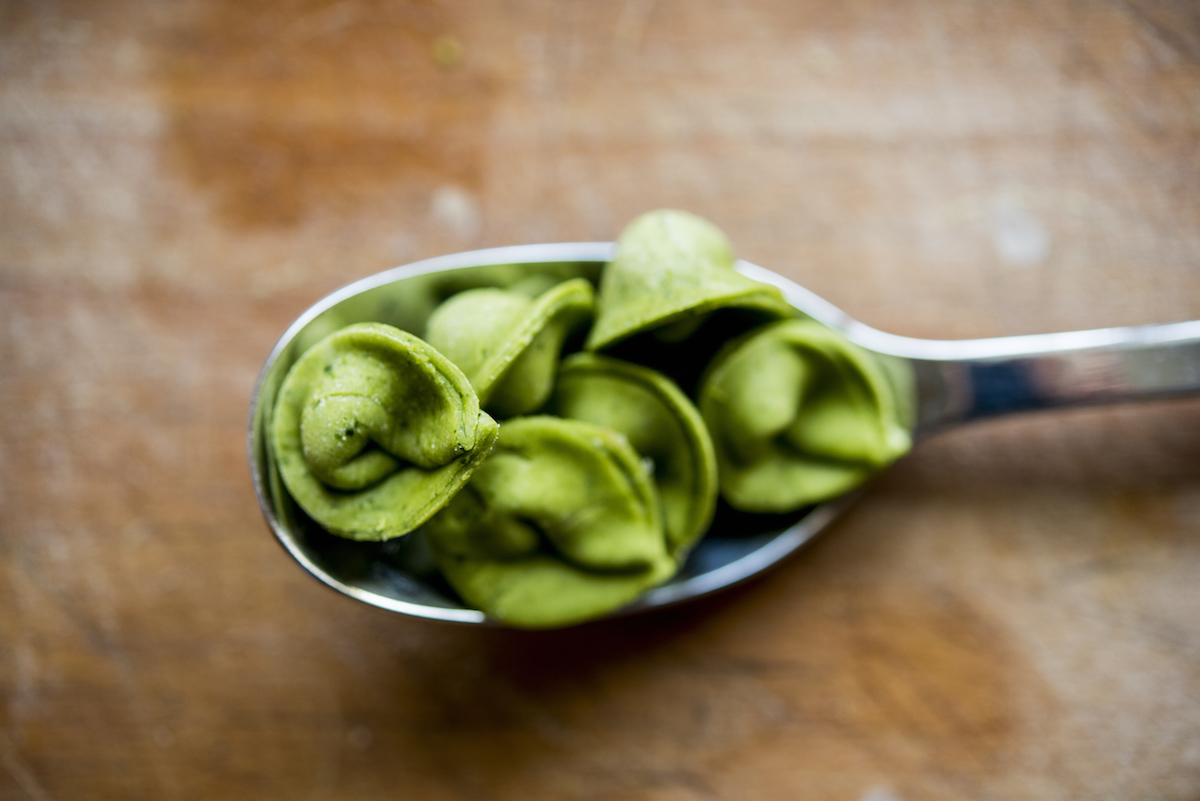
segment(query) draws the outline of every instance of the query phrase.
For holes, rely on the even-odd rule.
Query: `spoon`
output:
[[[592,242],[512,246],[447,255],[378,273],[337,290],[308,309],[287,330],[271,352],[259,376],[250,407],[248,441],[250,465],[257,497],[269,527],[283,546],[309,573],[334,589],[366,603],[406,615],[469,624],[497,624],[478,610],[464,607],[438,573],[419,533],[384,543],[353,542],[328,534],[304,515],[281,486],[267,442],[268,422],[280,382],[299,355],[326,335],[349,324],[377,320],[422,335],[427,317],[439,303],[456,292],[479,286],[505,286],[532,275],[598,280],[602,267],[614,256],[614,243]],[[1023,411],[1178,396],[1200,392],[1200,321],[1075,332],[955,341],[924,340],[893,335],[868,327],[797,284],[762,267],[739,260],[735,268],[748,277],[778,287],[795,308],[875,354],[891,374],[911,380],[915,402],[911,417],[915,442],[941,430],[983,418]],[[744,515],[723,507],[676,577],[614,614],[623,615],[681,603],[738,584],[780,562],[833,522],[861,493],[853,493],[789,515]]]

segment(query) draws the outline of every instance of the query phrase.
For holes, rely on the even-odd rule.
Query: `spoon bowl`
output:
[[[370,605],[412,616],[468,624],[497,624],[478,610],[465,607],[440,576],[420,533],[383,543],[354,542],[328,534],[304,514],[281,485],[268,444],[268,424],[280,383],[297,357],[331,332],[357,322],[383,322],[422,336],[432,310],[452,294],[474,287],[507,286],[534,275],[597,280],[616,249],[613,243],[591,242],[512,246],[447,255],[388,270],[346,286],[314,304],[291,325],[272,350],[261,371],[250,406],[248,439],[249,459],[256,494],[269,527],[281,544],[309,573],[332,588]],[[949,427],[989,416],[1054,407],[1144,399],[1200,392],[1200,322],[977,340],[941,341],[899,337],[865,326],[799,285],[764,268],[740,260],[736,268],[749,277],[778,287],[799,313],[831,327],[874,354],[911,400],[908,418],[916,440]],[[709,531],[674,578],[613,615],[625,615],[677,604],[738,584],[774,566],[828,526],[860,496],[859,491],[786,515],[747,515],[721,505]]]

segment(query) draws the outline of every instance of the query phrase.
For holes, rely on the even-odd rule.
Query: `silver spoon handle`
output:
[[[1149,399],[1200,393],[1200,320],[1182,323],[991,339],[940,342],[892,337],[881,332],[847,331],[851,338],[879,352],[907,358],[917,380],[917,428],[922,434],[955,423],[1023,411]]]

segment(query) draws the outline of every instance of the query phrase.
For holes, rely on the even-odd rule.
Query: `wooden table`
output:
[[[1192,400],[1001,421],[930,440],[881,479],[849,517],[778,571],[739,590],[668,613],[540,635],[444,626],[378,611],[321,588],[284,554],[263,526],[245,463],[245,417],[257,370],[288,322],[334,287],[401,262],[469,248],[512,243],[610,239],[639,212],[664,205],[694,210],[724,227],[744,257],[785,273],[872,325],[897,333],[943,339],[1200,319],[1200,16],[1190,0],[977,0],[506,2],[14,2],[0,7],[0,799],[605,799],[643,801],[702,799],[1200,799],[1200,403]]]

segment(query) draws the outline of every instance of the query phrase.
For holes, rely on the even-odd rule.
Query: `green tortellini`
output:
[[[624,361],[588,353],[578,353],[563,361],[548,412],[562,417],[587,421],[623,433],[637,452],[653,466],[652,477],[661,501],[667,547],[678,560],[704,533],[712,519],[717,497],[717,470],[712,441],[697,408],[672,381],[654,370]]]
[[[523,628],[545,628],[577,623],[616,609],[673,575],[677,567],[665,539],[656,492],[644,463],[623,435],[591,423],[548,416],[517,418],[504,423],[494,451],[457,496],[424,526],[438,568],[465,601],[497,619]]]
[[[463,601],[499,621],[522,628],[556,628],[592,619],[622,607],[674,576],[714,519],[719,493],[732,508],[749,513],[789,513],[843,494],[910,449],[911,373],[854,345],[824,324],[801,319],[776,288],[738,274],[730,242],[712,223],[682,211],[660,210],[636,218],[619,238],[616,258],[601,272],[598,294],[584,278],[558,278],[514,263],[483,279],[474,273],[439,284],[437,294],[489,281],[505,287],[470,288],[450,296],[425,321],[425,340],[378,322],[352,325],[327,337],[297,359],[279,389],[270,426],[270,444],[280,475],[292,497],[316,522],[338,536],[370,542],[391,539],[424,527],[413,543],[434,563]]]
[[[479,408],[478,398],[463,373],[449,360],[415,336],[383,324],[363,322],[337,331],[307,350],[290,369],[278,392],[271,427],[272,448],[282,479],[293,498],[318,523],[335,534],[355,540],[386,540],[411,532],[444,505],[465,483],[489,452],[497,436],[497,424]]]
[[[873,357],[821,323],[793,320],[767,325],[729,344],[714,360],[700,386],[699,407],[713,437],[719,468],[721,494],[733,507],[749,512],[784,512],[829,499],[846,492],[907,451],[911,445],[910,435],[902,420],[896,395],[885,373]]]
[[[723,308],[736,307],[756,310],[776,319],[795,315],[777,288],[749,279],[734,270],[735,257],[729,241],[716,226],[697,216],[682,211],[658,210],[643,215],[628,225],[619,238],[616,258],[606,267],[600,282],[596,320],[587,340],[586,350],[602,350],[637,333],[653,330],[658,339],[671,342],[682,341],[692,334],[712,311]]]
[[[426,337],[429,343],[462,369],[478,394],[482,407],[501,419],[531,413],[543,405],[551,393],[563,343],[568,334],[591,316],[594,308],[594,292],[590,283],[581,278],[565,281],[542,292],[533,298],[528,295],[544,287],[535,280],[509,289],[489,288],[471,289],[453,296],[434,311],[427,324]]]

